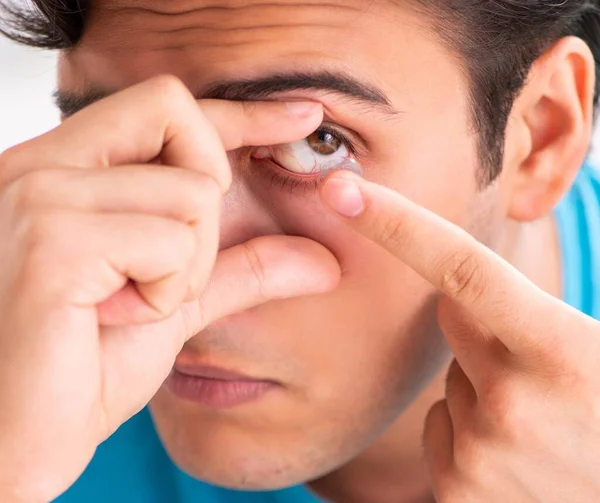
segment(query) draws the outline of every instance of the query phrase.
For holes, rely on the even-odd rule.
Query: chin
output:
[[[283,489],[303,484],[308,481],[316,479],[335,468],[337,464],[323,459],[316,463],[313,455],[309,455],[306,449],[300,450],[295,446],[287,446],[282,442],[278,444],[277,450],[271,448],[264,442],[238,436],[232,436],[224,439],[222,435],[214,434],[202,439],[196,438],[186,442],[184,438],[176,439],[163,438],[163,443],[170,457],[179,468],[194,478],[216,486],[235,490],[256,491],[266,491]]]
[[[259,467],[255,466],[249,467],[242,463],[241,464],[231,463],[226,470],[215,470],[213,466],[207,467],[190,466],[186,466],[179,464],[175,461],[179,468],[192,477],[196,479],[215,486],[233,490],[254,491],[272,491],[284,489],[303,484],[314,477],[291,476],[287,474],[284,476],[278,473],[279,469],[275,463]]]
[[[256,401],[230,408],[218,408],[202,406],[172,394],[167,387],[163,387],[152,400],[150,408],[157,431],[167,452],[175,464],[192,477],[215,486],[248,491],[278,490],[307,483],[334,471],[349,462],[372,444],[393,422],[397,414],[397,396],[387,390],[371,393],[342,394],[337,396],[327,390],[318,394],[318,399],[310,400],[298,398],[291,393],[268,393]]]
[[[213,411],[176,411],[177,407],[164,408],[154,402],[151,409],[158,433],[169,456],[178,467],[194,478],[213,485],[230,489],[253,491],[278,490],[307,483],[335,470],[357,455],[367,445],[357,445],[357,439],[363,437],[355,428],[352,435],[339,424],[334,428],[326,428],[324,421],[283,423],[272,417],[270,422],[265,416],[260,423],[244,415],[223,415]]]

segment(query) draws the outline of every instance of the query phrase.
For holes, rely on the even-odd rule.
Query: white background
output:
[[[52,101],[52,94],[54,90],[56,65],[54,54],[43,51],[38,51],[14,45],[0,37],[0,152],[13,145],[49,130],[58,123],[58,115]]]
[[[58,123],[58,115],[52,101],[52,95],[55,84],[55,54],[21,47],[0,38],[0,152],[13,145],[49,130]],[[591,154],[600,166],[600,127],[595,139],[599,148]]]

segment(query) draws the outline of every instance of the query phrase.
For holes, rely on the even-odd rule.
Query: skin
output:
[[[585,44],[568,38],[550,48],[538,62],[510,117],[503,173],[498,181],[485,189],[477,186],[477,135],[472,131],[467,86],[458,57],[447,50],[429,30],[428,23],[406,8],[386,2],[334,1],[325,6],[317,3],[219,1],[216,9],[199,0],[167,4],[155,1],[98,0],[81,44],[61,56],[59,87],[75,94],[95,86],[115,92],[164,73],[175,75],[189,90],[202,90],[221,80],[256,77],[300,69],[344,69],[382,88],[399,114],[384,114],[331,93],[308,90],[270,96],[276,100],[312,100],[322,104],[326,120],[356,132],[365,140],[357,155],[367,182],[360,186],[367,201],[367,212],[349,221],[333,213],[334,203],[347,201],[347,188],[327,182],[318,189],[285,189],[271,183],[267,172],[242,153],[232,157],[231,185],[222,199],[218,248],[222,254],[259,236],[296,235],[317,243],[334,256],[342,273],[338,284],[332,264],[326,266],[331,282],[311,289],[330,293],[297,296],[310,290],[305,284],[286,300],[242,302],[248,311],[237,306],[210,317],[211,323],[186,336],[181,358],[200,357],[207,363],[280,382],[281,388],[256,402],[226,411],[206,410],[177,398],[162,387],[149,404],[160,436],[174,461],[194,476],[219,485],[248,489],[275,488],[317,479],[312,489],[335,502],[415,502],[431,500],[431,486],[441,501],[459,501],[460,494],[480,495],[486,483],[455,483],[457,470],[447,454],[452,443],[446,401],[427,422],[427,465],[421,461],[421,434],[430,406],[448,394],[443,383],[452,350],[457,348],[456,325],[475,338],[498,329],[486,325],[492,315],[476,304],[475,320],[446,306],[440,330],[438,304],[443,292],[471,311],[474,303],[468,294],[481,283],[469,284],[463,296],[440,281],[443,271],[430,266],[457,251],[474,255],[516,294],[522,286],[540,303],[552,301],[485,251],[488,247],[506,258],[552,295],[560,295],[558,250],[553,224],[547,214],[569,187],[584,158],[590,140],[592,120],[593,59]],[[424,229],[409,247],[402,222],[416,213]],[[455,369],[453,381],[470,390],[466,383],[481,372],[469,368],[465,376]],[[116,325],[120,297],[100,309]],[[551,249],[545,260],[530,261],[531,252]],[[423,215],[398,194],[427,210]],[[128,416],[124,411],[115,414],[114,424]],[[197,284],[206,286],[206,267]],[[165,299],[168,313],[176,296]],[[593,328],[577,319],[587,334]],[[145,164],[156,156],[134,159]],[[469,409],[462,400],[456,410]]]
[[[322,119],[322,107],[266,103],[249,108],[238,102],[196,102],[179,80],[163,76],[144,83],[92,107],[43,136],[9,150],[0,157],[0,208],[4,217],[0,229],[3,236],[1,254],[6,260],[0,283],[0,312],[3,318],[0,402],[4,412],[0,420],[0,497],[7,502],[53,501],[79,477],[100,442],[112,434],[121,424],[147,404],[168,375],[185,342],[217,319],[271,300],[328,291],[338,283],[340,271],[335,258],[324,247],[306,238],[269,236],[228,249],[217,257],[219,208],[232,179],[225,152],[253,141],[291,141],[314,129]],[[164,167],[150,163],[160,154]],[[255,263],[265,263],[259,275]],[[130,143],[120,141],[126,134]]]
[[[324,245],[336,256],[345,274],[339,289],[325,297],[270,304],[219,322],[186,344],[186,350],[212,364],[283,383],[284,391],[270,394],[258,402],[226,412],[208,412],[160,391],[150,406],[168,452],[181,467],[203,479],[230,486],[256,489],[281,487],[321,475],[350,460],[377,438],[450,359],[436,322],[437,290],[389,255],[329,216],[314,190],[272,188],[269,179],[242,165],[234,169],[234,186],[225,199],[221,233],[221,249],[263,234],[291,234],[305,236]],[[121,89],[160,72],[174,74],[191,89],[201,89],[223,79],[258,76],[300,68],[346,68],[383,88],[400,114],[393,117],[369,113],[363,105],[351,106],[332,96],[316,92],[288,93],[284,97],[316,99],[323,104],[328,120],[363,135],[369,147],[359,159],[368,179],[402,191],[413,199],[465,227],[479,227],[479,238],[491,241],[487,224],[476,221],[478,203],[487,208],[476,188],[477,162],[462,79],[456,64],[424,30],[422,20],[386,3],[376,3],[367,14],[362,2],[334,3],[336,7],[284,3],[235,10],[235,24],[229,11],[202,10],[203,1],[184,6],[195,10],[183,16],[168,16],[125,8],[126,3],[100,2],[82,44],[62,59],[60,88],[74,91],[90,82],[107,89]],[[266,28],[281,23],[281,19],[302,19],[297,27]],[[418,40],[419,50],[407,55],[406,40]],[[349,45],[350,27],[365,35]],[[430,81],[430,66],[439,67],[439,81]],[[192,26],[168,35],[155,32]],[[423,109],[435,110],[435,125]],[[206,29],[216,23],[225,30],[217,32]],[[126,22],[127,39],[117,27]],[[431,138],[439,139],[436,149],[430,149]],[[160,3],[148,4],[149,9],[160,9]],[[422,82],[436,91],[424,92]],[[452,197],[447,192],[447,186],[455,186]],[[373,54],[387,54],[375,62]],[[456,116],[466,119],[457,125]],[[164,49],[177,44],[178,50]]]

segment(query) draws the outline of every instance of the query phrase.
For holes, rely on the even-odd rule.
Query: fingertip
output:
[[[321,103],[313,101],[293,101],[289,102],[275,102],[279,107],[279,115],[283,109],[283,115],[280,116],[282,120],[277,134],[285,137],[282,143],[286,143],[290,141],[296,141],[313,133],[320,127],[324,119],[324,109]]]
[[[315,274],[315,293],[326,293],[338,288],[342,275],[342,269],[339,261],[331,251],[325,247],[315,242],[314,251],[319,257],[318,265],[320,270],[320,274]]]
[[[323,107],[321,103],[313,101],[291,101],[289,102],[285,102],[285,106],[289,114],[294,117],[299,118],[310,118],[314,116],[323,116]]]
[[[341,267],[337,259],[330,250],[321,244],[306,238],[286,236],[287,237],[274,237],[260,238],[254,242],[258,252],[261,256],[265,271],[265,277],[270,278],[265,284],[273,298],[287,298],[306,295],[323,294],[335,289],[339,284],[341,277]]]
[[[315,131],[323,121],[323,107],[321,103],[310,101],[234,101],[204,100],[198,102],[206,118],[213,125],[221,139],[226,151],[230,151],[245,146],[264,146],[287,143],[300,140]]]
[[[345,218],[355,218],[359,216],[364,212],[366,207],[365,196],[359,185],[361,179],[358,175],[348,172],[340,172],[332,175],[325,181],[321,189],[320,193],[322,201],[335,213]]]

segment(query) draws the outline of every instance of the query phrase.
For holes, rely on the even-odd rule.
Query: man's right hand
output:
[[[1,501],[46,502],[59,496],[81,475],[100,443],[148,403],[168,375],[183,344],[214,320],[270,300],[327,291],[336,285],[340,275],[338,263],[326,249],[309,240],[287,237],[263,237],[218,254],[221,199],[232,179],[226,151],[246,146],[279,144],[298,140],[316,130],[323,116],[319,105],[303,109],[278,102],[248,104],[218,101],[196,101],[182,83],[171,77],[158,77],[92,105],[47,134],[0,155],[0,497]]]

